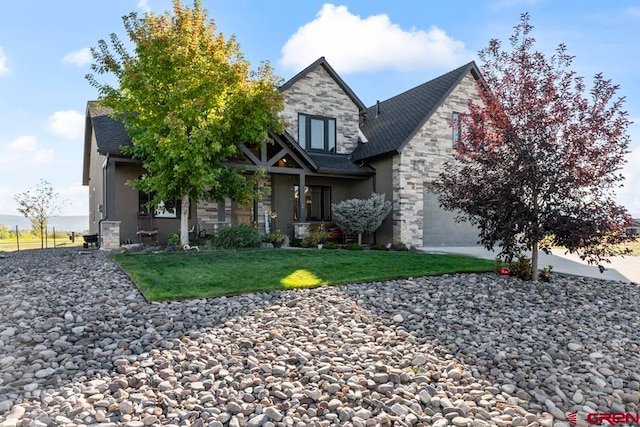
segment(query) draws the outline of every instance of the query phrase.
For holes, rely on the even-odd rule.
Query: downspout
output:
[[[98,229],[100,248],[103,248],[103,242],[102,229],[101,225],[103,221],[108,219],[107,199],[108,201],[107,192],[107,171],[109,160],[109,153],[107,153],[106,157],[102,165],[103,175],[103,179],[102,183],[103,187],[102,200],[102,206],[101,219],[99,220]]]

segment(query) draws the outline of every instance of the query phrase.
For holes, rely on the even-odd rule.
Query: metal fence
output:
[[[52,227],[52,233],[49,233],[48,227],[45,227],[43,235],[41,239],[35,240],[32,238],[28,239],[20,236],[20,231],[17,225],[15,227],[15,242],[8,239],[0,245],[0,250],[16,250],[40,248],[53,248],[72,245],[76,246],[76,241],[82,240],[82,234],[74,232],[60,232],[60,234],[64,234],[64,236],[60,236],[56,231],[56,227]]]

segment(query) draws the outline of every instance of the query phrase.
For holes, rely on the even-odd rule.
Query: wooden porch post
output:
[[[305,179],[306,177],[304,173],[301,173],[299,177],[299,188],[298,209],[299,215],[298,222],[306,222],[306,216],[305,185],[306,187]]]

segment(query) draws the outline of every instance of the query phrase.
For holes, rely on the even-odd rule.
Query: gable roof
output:
[[[118,156],[122,156],[121,146],[132,146],[132,142],[122,122],[111,117],[110,114],[112,110],[108,108],[101,107],[97,102],[89,102],[87,109],[87,116],[90,120],[90,124],[95,134],[98,152],[101,154],[109,154]]]
[[[281,92],[286,90],[293,86],[298,81],[309,73],[317,68],[317,67],[322,66],[326,71],[354,103],[361,112],[367,109],[364,104],[338,74],[329,64],[323,56],[311,64],[282,85],[279,89]]]
[[[407,91],[368,108],[365,121],[360,127],[369,142],[359,145],[352,154],[352,160],[356,161],[369,160],[380,158],[399,153],[437,109],[442,104],[464,77],[470,72],[476,80],[481,80],[481,76],[475,62],[471,62],[456,69]],[[379,107],[379,113],[376,118],[376,112]]]
[[[305,151],[286,130],[280,135],[274,134],[270,131],[270,136],[275,140],[288,146],[296,156],[300,158],[312,172],[322,174],[352,176],[361,176],[363,177],[375,175],[375,170],[367,165],[359,165],[351,161],[349,155],[344,154]]]
[[[124,127],[123,123],[110,117],[110,109],[101,107],[97,101],[88,101],[87,106],[85,120],[84,150],[83,157],[83,174],[82,181],[83,185],[89,185],[89,180],[91,153],[92,135],[95,134],[98,153],[104,155],[124,156],[120,147],[133,145]]]

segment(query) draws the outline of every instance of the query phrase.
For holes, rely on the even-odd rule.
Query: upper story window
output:
[[[454,112],[452,114],[452,148],[457,149],[459,144],[462,140],[463,136],[463,122],[466,115],[462,113]]]
[[[336,120],[333,118],[303,114],[298,114],[298,142],[301,147],[311,150],[318,150],[330,152],[336,152]]]

